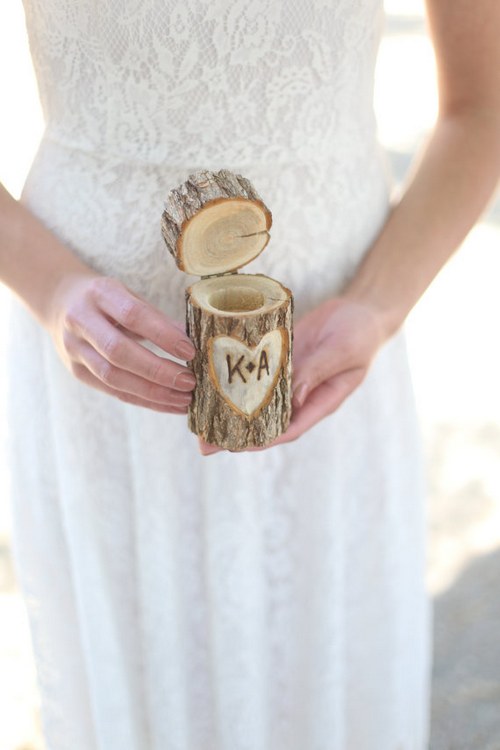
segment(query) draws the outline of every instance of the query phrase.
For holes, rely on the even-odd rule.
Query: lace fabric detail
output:
[[[364,383],[340,410],[294,442],[262,452],[201,456],[183,418],[131,407],[83,385],[66,371],[47,336],[18,304],[13,306],[10,334],[10,394],[13,538],[18,576],[26,597],[39,673],[45,734],[50,750],[344,750],[423,750],[426,742],[428,686],[428,611],[423,585],[424,537],[420,452],[403,332],[382,351]],[[356,267],[387,217],[391,176],[377,138],[372,102],[374,65],[384,14],[379,0],[182,0],[24,0],[30,43],[46,120],[45,132],[21,198],[76,254],[101,272],[116,276],[177,320],[184,320],[184,288],[197,278],[180,272],[164,247],[159,227],[164,195],[196,169],[230,168],[248,177],[274,214],[270,244],[242,273],[264,273],[286,284],[294,293],[296,318],[336,292]]]
[[[244,271],[265,273],[289,284],[297,294],[296,315],[306,312],[307,302],[301,291],[316,285],[316,301],[335,292],[353,270],[386,215],[389,177],[383,152],[378,145],[372,104],[373,70],[383,17],[379,2],[365,1],[362,12],[354,12],[350,2],[200,2],[78,2],[25,2],[28,30],[47,125],[45,136],[25,187],[23,199],[83,259],[104,273],[113,274],[178,319],[183,319],[183,288],[196,278],[181,275],[166,256],[157,227],[165,193],[197,168],[231,168],[250,177],[274,214],[273,241],[258,263],[249,264]],[[312,244],[316,249],[315,265],[305,274]],[[78,220],[85,210],[87,221]]]
[[[39,76],[42,103],[49,135],[74,149],[115,155],[124,162],[181,166],[195,162],[245,164],[317,160],[339,152],[338,134],[348,138],[353,129],[371,132],[373,126],[371,102],[374,61],[382,23],[382,10],[378,0],[365,0],[361,10],[349,0],[294,2],[258,0],[165,2],[102,0],[83,0],[76,4],[58,0],[26,0],[25,6],[32,53]]]

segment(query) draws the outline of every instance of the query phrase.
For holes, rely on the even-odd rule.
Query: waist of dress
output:
[[[379,159],[381,147],[376,138],[369,135],[363,140],[356,139],[356,145],[349,148],[348,139],[336,139],[326,146],[323,142],[320,147],[310,144],[302,151],[289,147],[278,147],[274,144],[268,149],[250,147],[244,152],[237,148],[215,149],[205,144],[184,149],[178,148],[169,150],[155,147],[146,156],[147,148],[135,150],[132,144],[119,148],[113,143],[99,144],[83,138],[71,138],[53,128],[47,128],[41,138],[39,150],[51,148],[56,150],[60,158],[67,157],[69,161],[78,157],[95,163],[118,166],[122,165],[134,170],[149,172],[168,168],[172,170],[216,168],[224,168],[235,170],[251,167],[255,169],[263,168],[266,172],[280,170],[288,166],[311,165],[323,169],[329,165],[356,161],[363,162],[371,158]]]

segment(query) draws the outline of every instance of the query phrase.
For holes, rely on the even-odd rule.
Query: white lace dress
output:
[[[49,337],[17,303],[12,312],[10,353],[12,497],[14,560],[28,609],[42,700],[42,716],[48,750],[422,750],[426,746],[429,692],[430,608],[424,585],[424,489],[420,444],[403,331],[383,347],[365,381],[339,409],[296,441],[259,452],[202,454],[184,416],[161,414],[119,402],[75,380],[59,360]],[[88,264],[119,279],[179,321],[184,321],[184,288],[197,278],[179,272],[164,245],[159,227],[164,195],[196,169],[231,169],[249,177],[273,213],[271,240],[265,251],[242,271],[266,273],[294,290],[296,318],[334,294],[353,271],[387,217],[391,184],[386,159],[377,141],[372,101],[374,66],[383,20],[381,0],[25,0],[27,23],[47,126],[21,199]]]

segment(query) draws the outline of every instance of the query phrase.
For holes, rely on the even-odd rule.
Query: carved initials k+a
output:
[[[226,354],[226,359],[228,371],[228,383],[232,383],[234,376],[239,375],[243,383],[248,383],[240,367],[244,367],[250,374],[257,367],[251,360],[244,364],[245,359],[245,355],[241,355],[234,366],[231,361],[231,354]],[[268,358],[266,350],[264,348],[260,354],[258,367],[257,370],[257,380],[260,381],[262,371],[265,370],[268,376],[270,375]]]

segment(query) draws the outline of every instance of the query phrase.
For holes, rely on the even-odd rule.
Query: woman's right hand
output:
[[[90,273],[70,274],[58,286],[51,303],[47,326],[65,366],[82,382],[126,402],[162,412],[186,413],[195,383],[195,377],[188,368],[167,358],[158,356],[140,344],[140,340],[148,340],[166,352],[186,361],[194,357],[195,349],[182,326],[136,295],[117,279]]]

